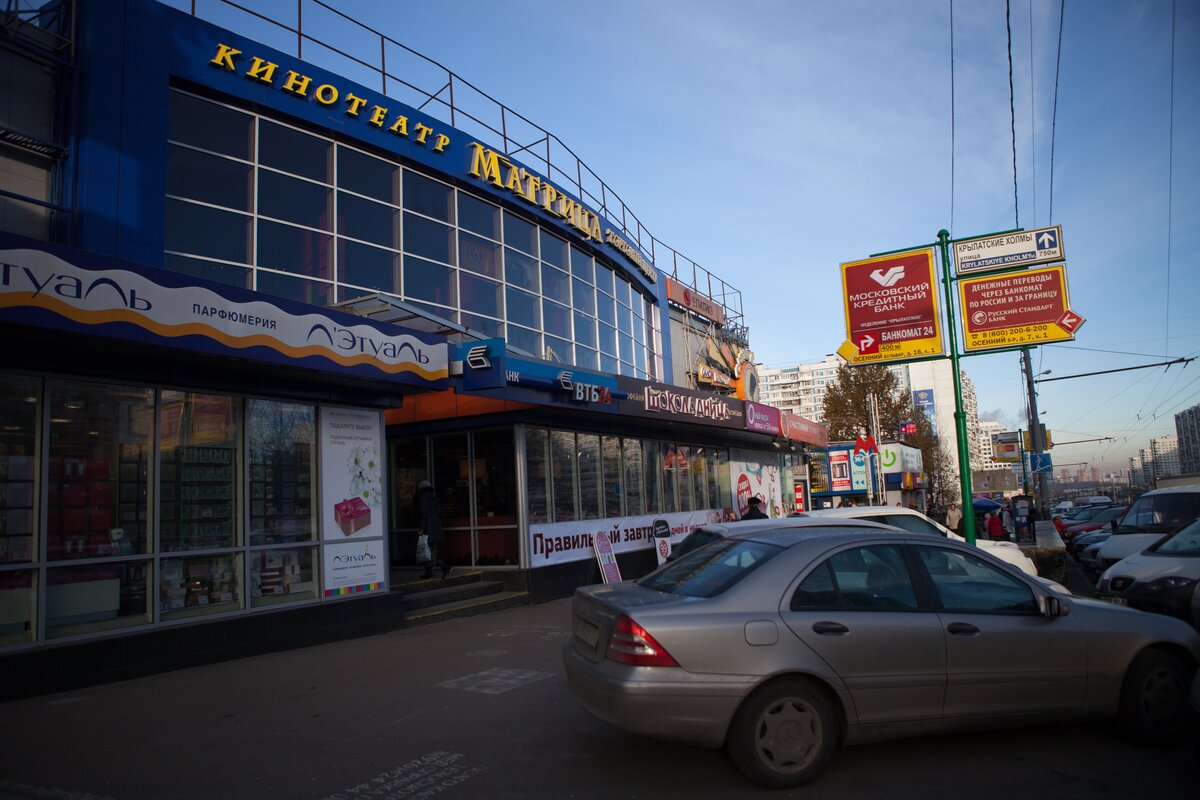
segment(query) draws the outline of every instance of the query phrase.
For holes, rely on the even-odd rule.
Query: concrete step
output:
[[[410,627],[435,623],[453,619],[477,615],[528,604],[528,592],[494,591],[482,595],[419,608],[405,613],[405,626]]]
[[[419,589],[415,587],[404,593],[404,606],[407,613],[430,607],[474,599],[501,592],[504,588],[503,583],[496,581],[486,581],[477,579],[459,582],[445,581],[438,581],[438,585]]]

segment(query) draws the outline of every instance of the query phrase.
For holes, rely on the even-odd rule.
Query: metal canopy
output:
[[[377,322],[396,325],[420,332],[441,336],[456,343],[492,338],[482,333],[444,319],[429,311],[387,295],[376,293],[333,304],[329,307]]]

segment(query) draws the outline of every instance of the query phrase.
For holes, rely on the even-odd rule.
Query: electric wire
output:
[[[1037,221],[1037,193],[1036,152],[1037,152],[1036,139],[1037,126],[1036,121],[1035,86],[1033,18],[1033,0],[1029,0],[1029,16],[1030,94],[1031,129],[1031,163],[1032,185],[1032,218],[1035,225]]]
[[[1059,30],[1052,117],[1050,159],[1049,211],[1048,221],[1053,223],[1053,196],[1054,162],[1057,106],[1057,99],[1060,75],[1063,31],[1063,24],[1065,9],[1065,0],[1061,0],[1060,9]]]
[[[1015,107],[1013,81],[1011,13],[1010,0],[1006,0],[1006,21],[1008,60],[1008,74],[1010,94],[1010,127],[1011,131],[1014,195],[1014,208],[1015,228],[1020,229],[1019,214],[1017,164],[1015,125]]]
[[[955,184],[955,129],[956,125],[955,108],[955,78],[953,0],[949,0],[950,78],[951,140],[951,149],[950,223],[949,230],[952,238],[954,234]]]
[[[1166,307],[1164,317],[1164,353],[1169,345],[1169,332],[1171,285],[1172,226],[1173,216],[1173,127],[1175,96],[1175,57],[1176,35],[1176,16],[1177,0],[1172,0],[1171,37],[1170,101],[1169,106],[1168,140],[1168,196],[1166,278]]]

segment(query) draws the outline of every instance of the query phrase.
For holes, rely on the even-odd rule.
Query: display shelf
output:
[[[0,563],[16,563],[34,561],[34,528],[35,484],[33,478],[33,460],[31,456],[19,455],[0,456]]]
[[[256,543],[274,543],[309,539],[312,535],[311,450],[306,446],[299,446],[293,450],[276,450],[265,453],[265,458],[250,464],[250,528],[255,534]]]
[[[231,546],[235,541],[237,517],[236,502],[236,452],[234,448],[189,446],[175,449],[169,458],[165,456],[161,459],[160,500],[160,536],[164,551],[184,551]]]

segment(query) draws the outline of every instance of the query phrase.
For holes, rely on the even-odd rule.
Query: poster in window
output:
[[[321,406],[321,501],[320,522],[321,536],[324,541],[341,541],[382,536],[384,532],[383,467],[383,431],[379,412],[371,410]]]

